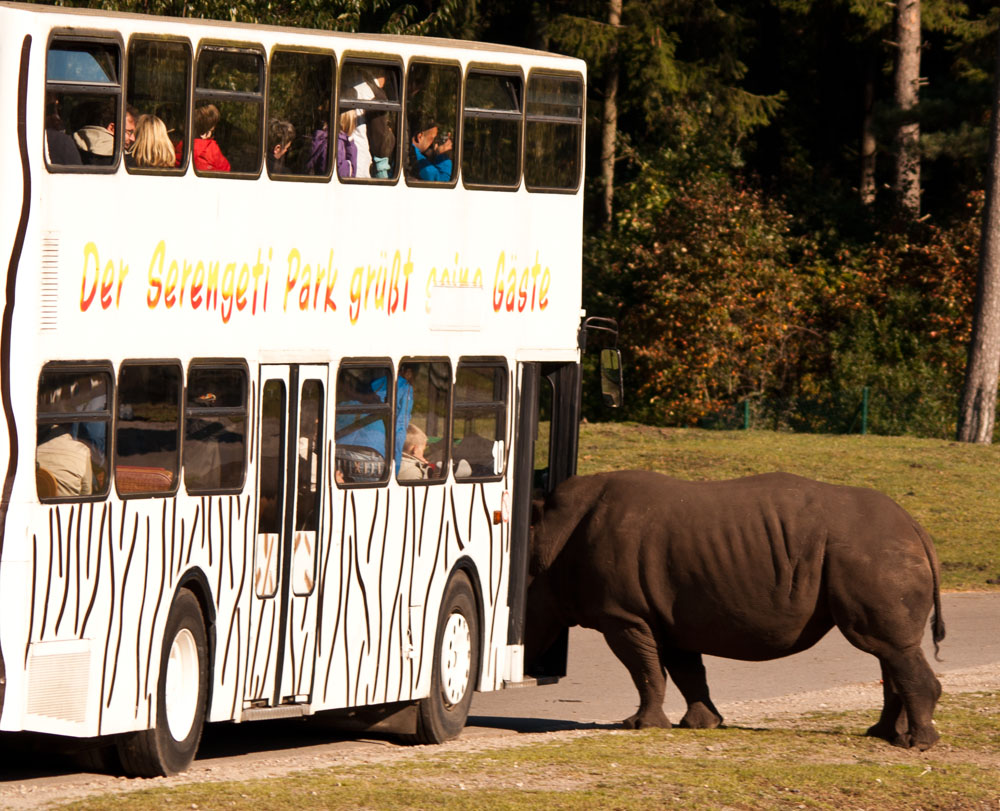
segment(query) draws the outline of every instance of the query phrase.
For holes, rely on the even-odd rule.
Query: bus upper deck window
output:
[[[36,482],[38,497],[44,501],[52,499],[85,499],[105,496],[109,489],[108,460],[111,418],[112,376],[108,369],[75,367],[50,364],[41,373],[38,386],[37,411]]]
[[[583,115],[583,89],[582,78],[578,76],[558,76],[534,73],[529,76],[526,99],[526,122],[524,179],[528,190],[577,190],[580,180]]]
[[[452,434],[452,451],[455,480],[497,478],[502,474],[505,460],[507,369],[502,361],[485,361],[460,361],[455,380],[455,399]]]
[[[48,166],[64,168],[84,167],[93,171],[113,171],[120,153],[124,126],[121,114],[121,53],[118,43],[73,37],[55,37],[49,47],[46,64],[45,137],[45,153]]]
[[[338,177],[350,179],[395,180],[399,173],[400,96],[400,69],[397,64],[374,60],[348,60],[344,61],[341,70],[338,113],[338,136],[343,133],[343,158],[338,150]]]
[[[171,171],[181,168],[187,123],[188,97],[192,59],[190,46],[187,41],[133,38],[128,49],[128,78],[126,98],[125,131],[126,166],[129,171]],[[133,130],[130,144],[130,118]]]
[[[405,162],[407,183],[453,183],[457,175],[454,161],[455,145],[454,140],[458,134],[458,114],[461,73],[457,65],[415,62],[410,64],[407,74],[406,100],[407,104],[406,128],[404,142],[407,152]]]
[[[244,365],[216,363],[192,363],[188,373],[185,410],[184,465],[186,490],[190,493],[238,492],[242,488],[245,476],[247,437],[247,371]]]
[[[176,362],[131,362],[123,364],[119,373],[114,457],[116,489],[121,496],[167,495],[176,491],[179,473],[181,385],[181,367]]]
[[[384,484],[390,475],[388,462],[393,434],[391,432],[393,376],[392,367],[387,364],[345,364],[339,369],[336,394],[335,447],[336,470],[335,478],[338,485],[365,485]]]
[[[197,61],[194,106],[191,129],[191,155],[195,171],[200,174],[259,174],[261,163],[264,98],[264,59],[256,47],[239,48],[219,45],[206,45],[199,50]]]
[[[471,70],[466,80],[462,143],[462,181],[469,186],[484,186],[515,189],[519,183],[521,168],[522,79],[520,75],[482,70]]]
[[[329,177],[331,173],[331,153],[336,145],[330,133],[335,131],[331,126],[331,120],[334,62],[332,55],[277,50],[272,54],[269,76],[267,134],[265,148],[265,158],[268,174],[272,177],[308,176]]]

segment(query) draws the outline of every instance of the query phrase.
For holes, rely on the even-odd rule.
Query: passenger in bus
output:
[[[391,158],[395,149],[395,136],[386,112],[381,110],[365,110],[358,108],[357,113],[357,124],[354,138],[357,148],[357,178],[388,178],[391,170]],[[387,80],[385,70],[378,67],[366,68],[354,88],[355,97],[360,100],[389,101],[384,88]]]
[[[73,138],[65,130],[65,126],[59,111],[60,103],[59,98],[53,98],[46,103],[45,136],[46,160],[53,165],[82,165],[80,153]]]
[[[36,456],[36,466],[45,471],[55,480],[56,488],[55,497],[90,496],[93,490],[93,467],[90,447],[84,442],[72,436],[72,424],[59,424],[48,426],[40,426]]]
[[[410,423],[407,428],[402,451],[401,462],[397,476],[400,481],[428,479],[431,475],[432,466],[425,456],[428,440],[426,433],[415,424]]]
[[[130,155],[134,147],[136,136],[137,123],[140,115],[137,109],[131,105],[126,105],[125,116],[125,126],[123,140],[123,151],[126,156]]]
[[[114,160],[115,146],[116,106],[113,100],[88,102],[81,106],[84,119],[92,122],[83,126],[75,132],[73,138],[80,152],[82,163],[89,165],[111,165]]]
[[[272,117],[268,123],[268,148],[266,156],[267,170],[269,174],[287,174],[291,171],[285,164],[285,158],[295,138],[295,128],[290,122]]]
[[[340,115],[337,148],[337,165],[339,178],[351,178],[357,175],[357,148],[353,138],[357,124],[357,110],[346,110]]]
[[[207,103],[198,106],[194,111],[192,124],[193,132],[197,134],[192,145],[192,156],[195,169],[201,171],[229,172],[231,167],[229,162],[225,157],[213,136],[221,117],[218,108],[213,104]],[[179,143],[178,148],[182,152],[182,148]]]
[[[329,132],[330,106],[329,99],[325,99],[318,107],[315,122],[315,126],[309,142],[308,155],[305,166],[306,173],[313,175],[325,175],[328,165],[329,143]]]
[[[164,122],[155,115],[141,115],[136,126],[136,134],[134,147],[130,154],[126,154],[126,162],[131,166],[138,168],[173,168],[176,164],[175,151]]]
[[[412,151],[410,165],[411,176],[424,181],[433,182],[449,182],[452,176],[453,164],[452,157],[453,145],[451,133],[441,133],[438,123],[430,119],[420,120],[414,129],[415,133],[410,141]]]

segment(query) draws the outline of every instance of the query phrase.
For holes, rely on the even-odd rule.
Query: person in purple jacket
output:
[[[340,124],[337,141],[337,165],[339,178],[354,178],[357,173],[357,148],[353,139],[353,135],[356,129],[357,111],[353,109],[342,112],[340,118]]]

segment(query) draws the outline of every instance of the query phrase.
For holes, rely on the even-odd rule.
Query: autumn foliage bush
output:
[[[819,239],[798,229],[793,216],[774,200],[722,173],[683,171],[664,163],[648,166],[620,190],[615,228],[588,240],[586,273],[587,309],[592,314],[615,314],[620,323],[628,402],[622,416],[660,425],[738,425],[747,401],[755,425],[825,432],[858,431],[862,389],[871,388],[869,431],[952,436],[970,325],[978,245],[979,197],[970,201],[965,217],[947,225],[923,224],[904,232],[873,228],[860,237]]]

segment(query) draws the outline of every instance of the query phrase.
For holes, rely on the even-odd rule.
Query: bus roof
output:
[[[263,24],[201,18],[175,17],[127,12],[106,11],[99,9],[67,7],[0,0],[0,8],[8,8],[24,12],[42,14],[48,13],[98,19],[156,20],[164,23],[220,29],[250,29],[260,31],[332,36],[357,42],[386,43],[386,42],[464,50],[473,52],[528,56],[563,60],[574,63],[576,69],[582,70],[584,62],[576,58],[552,52],[515,46],[439,37],[389,34],[358,33],[333,30]]]

